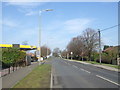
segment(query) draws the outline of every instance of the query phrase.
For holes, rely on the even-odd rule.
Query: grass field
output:
[[[24,78],[16,84],[13,88],[50,88],[50,79],[51,75],[50,77],[51,73],[51,65],[47,64],[42,64],[44,65],[41,65],[37,67],[30,73]]]

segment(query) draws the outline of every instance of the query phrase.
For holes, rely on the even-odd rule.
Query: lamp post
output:
[[[42,12],[51,11],[53,11],[53,9],[43,9],[45,10],[40,10],[39,13],[39,34],[38,32],[39,36],[38,38],[39,38],[38,42],[39,46],[38,45],[39,49],[39,64],[40,66],[41,56],[41,47],[40,49],[41,45],[41,26],[42,16]]]
[[[72,57],[73,52],[71,52],[71,61],[72,59],[73,55]]]

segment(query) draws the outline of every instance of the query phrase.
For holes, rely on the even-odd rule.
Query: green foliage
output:
[[[24,59],[26,55],[26,52],[22,51],[19,51],[19,55],[17,61],[18,59],[17,63],[18,62]]]
[[[102,53],[102,61],[103,63],[107,63],[110,64],[111,62],[111,56],[107,53]]]
[[[95,52],[93,54],[93,60],[96,61],[99,59],[99,53]]]
[[[17,48],[2,48],[2,62],[6,65],[10,67],[11,65],[15,64],[21,60],[25,58],[24,57],[26,56],[26,53],[22,51],[21,51]],[[4,66],[3,65],[3,67],[4,67]]]

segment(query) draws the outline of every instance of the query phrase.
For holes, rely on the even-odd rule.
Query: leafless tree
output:
[[[87,28],[83,33],[82,38],[83,36],[83,40],[84,50],[86,54],[87,55],[89,60],[91,60],[91,55],[93,50],[94,51],[97,47],[99,43],[99,38],[98,33],[94,30],[90,28]]]
[[[73,52],[73,56],[76,56],[74,57],[79,56],[80,56],[82,52],[82,44],[83,46],[82,42],[82,38],[80,37],[74,37],[67,46],[68,53],[70,54],[70,52]]]
[[[44,45],[45,46],[41,46],[41,56],[46,57],[46,56],[51,54],[51,51],[49,47],[48,49],[48,47]]]
[[[58,57],[59,57],[59,56],[61,52],[61,50],[59,48],[55,48],[53,51],[53,56]]]
[[[68,54],[67,50],[63,50],[61,53],[61,55],[63,58],[67,58],[67,54]]]
[[[88,28],[84,31],[83,31],[82,35],[76,36],[78,37],[74,37],[67,46],[67,50],[70,55],[70,52],[73,52],[73,55],[74,57],[79,56],[84,57],[82,56],[87,56],[90,61],[91,59],[91,57],[92,51],[96,50],[96,46],[97,48],[99,41],[98,43],[99,40],[98,33],[94,30],[90,28]]]

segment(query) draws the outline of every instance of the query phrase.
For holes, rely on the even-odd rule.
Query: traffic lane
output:
[[[10,88],[16,84],[18,82],[20,82],[18,81],[22,79],[27,75],[37,66],[38,66],[38,63],[34,63],[30,65],[19,69],[18,70],[3,77],[2,78],[2,88]]]
[[[55,71],[53,72],[53,77],[54,75],[54,73],[55,72],[56,76],[57,76],[59,81],[58,81],[60,85],[64,88],[118,88],[118,86],[109,82],[106,81],[100,78],[99,78],[96,76],[90,73],[88,73],[78,68],[76,68],[73,66],[66,64],[68,63],[63,62],[60,60],[54,59],[56,60],[51,61],[54,63],[52,65],[55,70]]]
[[[73,62],[61,59],[64,61],[72,65],[74,65],[78,67],[78,68],[82,68],[94,74],[96,74],[102,76],[111,80],[118,83],[118,72],[108,70],[96,67],[97,66],[93,66],[89,64],[84,64],[77,62],[75,62],[71,61]]]

